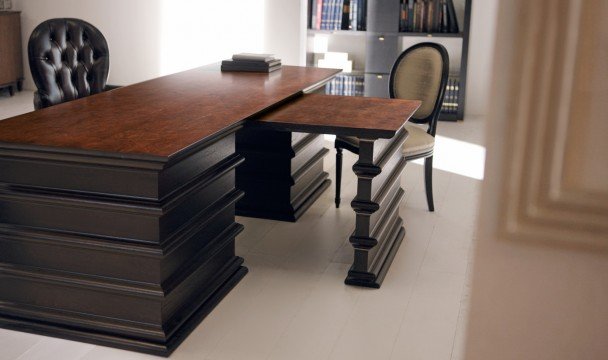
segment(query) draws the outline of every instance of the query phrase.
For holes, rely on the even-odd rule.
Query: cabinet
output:
[[[307,54],[307,65],[312,66],[316,65],[318,59],[323,58],[324,53],[318,52],[316,45],[318,37],[327,38],[318,42],[327,44],[327,52],[346,52],[354,62],[352,73],[342,73],[335,81],[340,83],[331,87],[330,94],[343,95],[354,94],[348,87],[360,81],[364,84],[363,91],[355,93],[373,97],[389,97],[388,85],[390,70],[401,52],[417,43],[429,41],[442,44],[447,48],[450,58],[450,79],[440,118],[442,120],[460,120],[464,118],[470,23],[472,0],[451,0],[454,6],[454,11],[458,26],[458,32],[418,32],[404,31],[400,26],[402,0],[368,0],[362,3],[366,3],[366,27],[358,30],[342,30],[348,28],[343,26],[341,30],[330,30],[320,28],[312,22],[314,9],[324,3],[333,4],[335,0],[309,0]],[[337,4],[350,3],[351,8],[354,1],[337,0]],[[416,3],[431,2],[431,0],[415,0]]]
[[[21,91],[24,77],[23,74],[23,66],[21,46],[21,35],[20,12],[14,11],[0,11],[0,88],[7,88],[12,96],[15,90]]]

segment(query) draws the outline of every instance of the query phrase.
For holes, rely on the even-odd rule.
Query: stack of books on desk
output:
[[[224,71],[234,71],[257,72],[265,72],[269,73],[281,68],[281,60],[276,58],[272,55],[268,54],[258,54],[242,53],[233,55],[231,59],[222,61],[221,70]]]

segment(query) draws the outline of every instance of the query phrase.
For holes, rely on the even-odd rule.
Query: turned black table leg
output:
[[[339,208],[341,199],[341,186],[342,170],[343,156],[343,152],[342,148],[336,147],[336,185],[335,202],[336,208]]]
[[[403,198],[404,192],[400,185],[400,178],[406,163],[401,151],[403,143],[407,137],[407,131],[402,128],[392,139],[384,140],[360,139],[359,158],[353,169],[358,178],[357,185],[357,195],[351,204],[356,214],[355,230],[349,239],[354,248],[354,261],[345,281],[346,284],[375,288],[379,288],[405,235],[405,230],[399,212],[399,205]]]

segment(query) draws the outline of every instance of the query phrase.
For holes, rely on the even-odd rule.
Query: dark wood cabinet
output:
[[[14,94],[15,89],[20,91],[22,87],[23,78],[23,66],[21,46],[21,35],[20,12],[14,11],[0,11],[0,88],[8,88],[11,95]]]

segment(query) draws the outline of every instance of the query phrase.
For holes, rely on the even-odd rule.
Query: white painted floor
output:
[[[347,238],[354,226],[354,213],[348,204],[355,194],[355,177],[350,168],[356,159],[351,153],[345,156],[343,183],[343,206],[336,210],[333,204],[333,185],[297,223],[286,223],[238,217],[246,230],[237,238],[237,254],[244,257],[250,273],[195,330],[175,352],[170,359],[273,359],[374,359],[443,360],[462,359],[464,332],[469,290],[469,274],[472,243],[475,237],[476,212],[485,154],[483,143],[484,124],[482,119],[471,118],[459,123],[439,122],[434,171],[436,213],[430,213],[426,210],[422,166],[415,163],[408,164],[402,183],[406,192],[406,200],[400,209],[406,224],[407,234],[381,289],[375,290],[344,286],[343,281],[351,261],[352,250]],[[0,329],[0,360],[150,359],[154,357],[131,352]],[[0,92],[0,120],[32,109],[32,92],[22,92],[11,98]],[[328,156],[324,165],[334,179],[334,156]],[[326,147],[334,149],[329,140]]]

